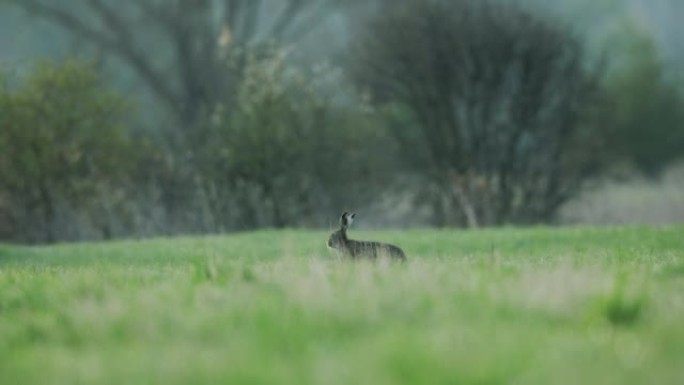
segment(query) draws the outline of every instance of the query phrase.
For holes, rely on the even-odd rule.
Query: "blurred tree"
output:
[[[684,98],[679,89],[676,79],[666,73],[664,65],[651,35],[631,19],[624,23],[620,34],[614,36],[611,46],[619,48],[619,54],[613,54],[615,63],[605,83],[605,88],[610,105],[603,117],[605,126],[609,129],[609,140],[613,154],[617,160],[630,162],[647,175],[655,176],[674,160],[681,159],[684,155]]]
[[[287,67],[285,60],[285,50],[267,46],[261,53],[252,51],[245,60],[245,76],[236,96],[236,108],[230,111],[219,105],[206,123],[205,137],[197,141],[203,143],[199,162],[205,181],[217,227],[223,229],[234,227],[248,228],[261,226],[312,225],[321,226],[342,207],[365,206],[388,178],[386,172],[391,148],[382,143],[383,134],[374,122],[374,114],[357,94],[343,83],[339,72],[326,67],[318,67],[309,72]]]
[[[212,109],[217,102],[226,103],[236,94],[242,74],[242,66],[236,66],[229,71],[223,64],[228,53],[259,42],[272,41],[284,43],[295,41],[310,32],[330,14],[331,8],[353,2],[334,0],[288,0],[284,1],[252,0],[0,0],[13,4],[31,14],[56,23],[74,35],[90,43],[100,52],[111,53],[131,67],[159,100],[175,116],[182,132],[192,131],[205,109]],[[187,138],[181,133],[180,141],[187,144]]]
[[[123,125],[127,108],[122,98],[103,87],[91,65],[69,62],[62,65],[46,64],[39,65],[34,72],[16,88],[5,86],[0,92],[0,201],[0,209],[6,210],[3,214],[13,226],[12,237],[16,240],[34,242],[50,242],[58,239],[55,229],[71,225],[57,222],[58,205],[84,207],[96,201],[101,194],[117,187],[117,181],[123,180],[133,168],[135,156]]]
[[[231,120],[242,119],[238,97],[244,86],[248,58],[268,43],[292,47],[326,20],[337,8],[361,2],[357,0],[71,0],[0,0],[15,5],[29,14],[56,23],[99,55],[109,55],[132,70],[151,91],[155,99],[170,112],[171,122],[165,126],[169,150],[157,164],[162,168],[154,178],[159,184],[158,202],[170,216],[168,226],[182,232],[215,230],[211,218],[215,216],[208,201],[216,193],[206,190],[213,183],[206,167],[205,145],[213,140],[207,130],[206,117],[220,106],[224,115],[240,114]],[[263,145],[259,152],[278,151]]]
[[[433,203],[436,224],[466,224],[470,226],[544,222],[551,220],[558,207],[575,193],[583,180],[596,171],[602,135],[587,125],[589,108],[597,99],[597,75],[588,70],[583,47],[570,30],[553,18],[531,12],[515,4],[490,1],[395,1],[385,5],[355,42],[353,66],[356,80],[371,90],[377,104],[385,106],[398,118],[391,125],[402,147],[402,156],[425,180]]]

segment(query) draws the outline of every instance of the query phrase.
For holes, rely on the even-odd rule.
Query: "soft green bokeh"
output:
[[[0,383],[5,384],[271,384],[526,383],[547,384],[672,384],[684,382],[684,228],[585,229],[514,229],[467,231],[354,232],[353,237],[393,242],[403,247],[411,259],[405,264],[341,262],[325,248],[326,232],[270,231],[223,236],[38,247],[0,246]]]

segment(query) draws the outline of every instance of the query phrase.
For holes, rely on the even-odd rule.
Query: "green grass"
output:
[[[411,260],[405,264],[341,262],[325,248],[326,232],[268,231],[235,235],[41,247],[0,246],[0,384],[363,384],[499,384],[684,384],[684,228],[680,228],[576,229],[512,229],[469,231],[354,232],[353,237],[389,241],[402,246]]]

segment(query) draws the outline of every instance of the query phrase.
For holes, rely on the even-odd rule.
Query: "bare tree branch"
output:
[[[245,14],[239,36],[241,42],[247,42],[251,41],[259,27],[259,14],[262,2],[262,0],[250,0],[244,12]]]
[[[304,0],[289,0],[281,13],[277,18],[272,27],[270,33],[270,35],[279,40],[282,39],[284,33],[287,27],[292,24],[292,23],[295,18],[299,13],[304,4]]]
[[[48,5],[36,0],[21,0],[14,3],[29,13],[55,21],[59,25],[74,34],[108,49],[125,58],[138,73],[141,77],[159,97],[163,101],[174,111],[179,107],[179,98],[142,53],[134,45],[130,44],[130,39],[127,35],[125,24],[120,24],[99,0],[90,3],[99,13],[102,18],[106,20],[109,28],[106,32],[88,25],[81,19],[64,9],[57,6]]]
[[[242,75],[239,64],[231,70],[221,65],[227,51],[259,40],[291,38],[303,35],[323,21],[331,5],[337,5],[337,0],[288,0],[270,26],[264,26],[264,17],[269,8],[263,0],[74,0],[72,5],[62,1],[57,5],[47,0],[4,0],[35,16],[49,20],[107,52],[123,58],[163,104],[174,114],[185,129],[192,129],[203,108],[212,106],[221,99],[229,96]],[[150,30],[159,33],[159,47],[143,45]],[[157,57],[167,47],[172,47],[173,59],[162,64]],[[145,18],[146,25],[137,25],[134,19],[127,17],[127,11],[135,11]],[[89,10],[88,18],[81,17],[79,10]],[[215,20],[216,12],[223,12],[221,20]],[[225,35],[224,44],[218,40]]]
[[[370,87],[380,102],[396,103],[414,115],[415,139],[404,150],[421,168],[416,171],[431,178],[430,185],[441,187],[442,193],[434,207],[442,207],[445,200],[460,217],[452,224],[498,224],[546,221],[587,175],[582,173],[594,158],[576,138],[582,127],[581,113],[591,101],[597,82],[583,67],[583,50],[569,31],[544,19],[538,18],[518,6],[491,1],[474,2],[441,0],[426,2],[399,0],[387,5],[371,22],[354,54],[359,60],[355,72],[360,83]],[[417,163],[423,159],[431,159],[426,163]]]

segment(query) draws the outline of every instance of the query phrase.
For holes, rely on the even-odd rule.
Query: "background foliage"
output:
[[[0,233],[3,240],[42,242],[167,234],[233,231],[265,227],[327,226],[346,209],[376,213],[366,224],[457,226],[513,225],[564,221],[560,210],[601,179],[662,178],[681,157],[684,147],[684,112],[677,46],[647,24],[645,8],[618,2],[464,1],[393,2],[389,1],[219,1],[0,0],[6,30],[19,29],[21,13],[27,29],[45,30],[56,37],[54,47],[35,46],[40,53],[60,52],[41,64],[1,62],[4,82],[0,97]],[[680,7],[664,0],[675,14]]]

